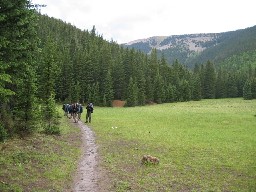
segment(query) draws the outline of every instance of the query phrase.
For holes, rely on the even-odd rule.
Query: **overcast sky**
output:
[[[256,0],[31,0],[35,4],[44,4],[48,6],[41,9],[41,13],[56,18],[60,19],[77,27],[83,30],[91,30],[94,24],[98,34],[102,35],[104,39],[108,40],[112,39],[118,43],[126,43],[134,40],[156,36],[165,36],[185,34],[204,33],[217,33],[242,29],[256,25],[256,13],[255,9],[256,5]]]

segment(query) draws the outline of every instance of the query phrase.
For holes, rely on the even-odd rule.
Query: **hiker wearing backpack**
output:
[[[91,103],[88,103],[86,107],[87,111],[86,116],[86,122],[84,123],[89,123],[87,122],[91,123],[91,113],[93,113],[93,108],[94,110],[93,105],[93,103],[89,102]]]
[[[69,103],[68,107],[67,111],[68,109],[68,114],[67,116],[70,120],[73,115],[73,106],[72,105],[74,104],[70,104]]]
[[[74,103],[73,105],[72,103],[72,115],[75,123],[79,122],[78,121],[78,116],[79,110],[78,103]]]
[[[83,108],[82,104],[78,104],[78,120],[81,120],[81,113],[83,113]]]

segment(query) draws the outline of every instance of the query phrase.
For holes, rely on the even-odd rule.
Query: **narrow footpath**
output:
[[[82,156],[80,160],[77,173],[75,177],[74,184],[72,192],[96,192],[101,191],[103,190],[99,188],[98,182],[99,178],[98,161],[97,148],[95,141],[95,137],[93,131],[86,125],[81,121],[80,120],[77,124],[81,131],[83,144],[82,145]]]

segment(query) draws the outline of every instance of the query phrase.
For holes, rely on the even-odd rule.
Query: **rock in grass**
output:
[[[150,155],[143,155],[143,156],[141,160],[141,164],[145,164],[143,165],[148,164],[155,164],[153,165],[159,164],[159,159],[156,157],[154,157]]]

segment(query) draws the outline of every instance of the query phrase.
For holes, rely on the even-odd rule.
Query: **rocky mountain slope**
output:
[[[150,55],[151,50],[155,48],[158,52],[159,56],[163,54],[169,63],[171,63],[177,59],[182,63],[191,66],[197,63],[202,63],[208,60],[216,61],[217,62],[235,54],[238,54],[242,52],[251,50],[256,49],[256,26],[253,27],[235,31],[220,33],[210,33],[178,35],[166,36],[158,36],[142,39],[136,40],[122,45],[125,47],[132,48],[143,51],[142,52]]]

